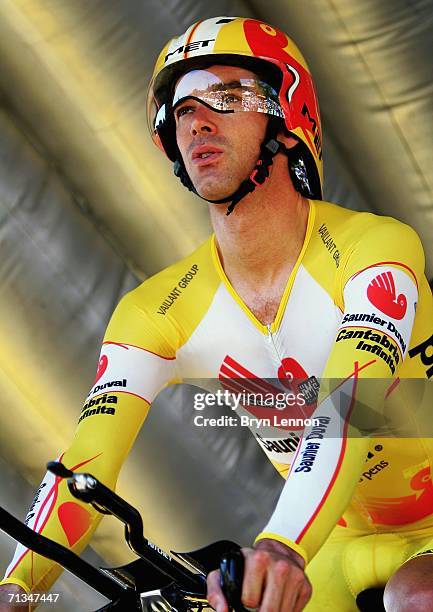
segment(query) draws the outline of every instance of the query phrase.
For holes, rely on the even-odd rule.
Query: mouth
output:
[[[194,148],[192,152],[191,159],[194,166],[201,166],[208,165],[213,163],[220,158],[223,153],[222,149],[208,145],[203,145]]]

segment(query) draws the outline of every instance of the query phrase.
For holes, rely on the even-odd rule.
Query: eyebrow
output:
[[[212,85],[211,88],[213,91],[222,90],[228,88],[239,88],[243,86],[240,80],[235,80],[225,83],[223,83],[223,82]]]

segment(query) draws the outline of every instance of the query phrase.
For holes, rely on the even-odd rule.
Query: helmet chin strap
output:
[[[237,190],[230,195],[222,199],[216,200],[210,200],[201,196],[196,190],[184,166],[183,161],[177,159],[174,164],[174,173],[181,181],[183,185],[196,194],[202,199],[214,204],[220,204],[230,202],[230,204],[227,208],[227,215],[230,215],[240,200],[260,186],[264,184],[269,177],[270,171],[275,155],[279,152],[283,152],[290,158],[289,149],[281,142],[276,140],[277,126],[273,126],[270,121],[265,139],[260,148],[260,155],[254,168],[249,177],[242,181]]]

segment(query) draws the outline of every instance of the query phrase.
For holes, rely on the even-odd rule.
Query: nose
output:
[[[201,104],[198,104],[194,112],[190,127],[191,135],[196,136],[204,133],[209,134],[216,133],[217,130],[216,125],[212,120],[211,114],[214,112],[212,111]]]

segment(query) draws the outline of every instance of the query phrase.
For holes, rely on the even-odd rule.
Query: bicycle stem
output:
[[[169,555],[159,553],[143,535],[143,524],[141,516],[137,510],[90,474],[84,473],[74,473],[68,479],[68,486],[71,493],[76,498],[91,504],[100,512],[111,514],[125,524],[125,538],[130,548],[149,565],[177,583],[181,583],[184,589],[206,591],[205,574],[200,566],[187,562],[198,573],[195,574]]]

